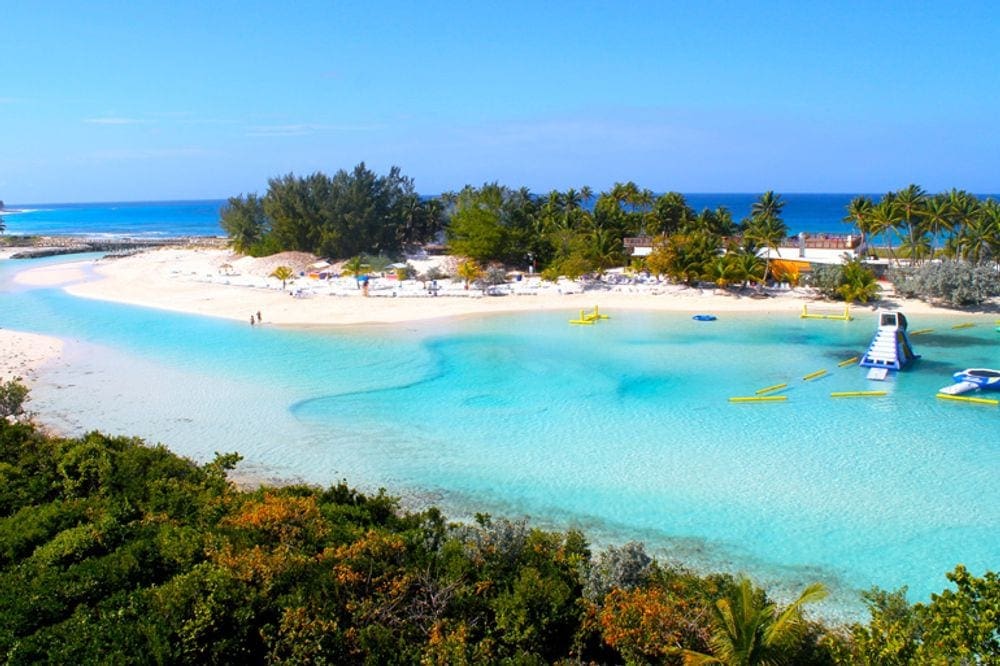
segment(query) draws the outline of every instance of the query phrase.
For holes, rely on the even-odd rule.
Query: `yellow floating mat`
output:
[[[858,361],[859,357],[855,356],[845,360],[838,363],[838,367],[844,367],[852,364]]]
[[[937,393],[936,398],[957,401],[991,405],[995,406],[1000,405],[1000,400],[987,398],[968,397],[957,395],[952,395],[941,393]]]
[[[569,324],[584,325],[592,325],[600,320],[605,320],[611,318],[607,315],[599,313],[598,306],[595,305],[593,312],[587,312],[583,310],[580,310],[580,315],[578,319],[574,320],[569,320]]]
[[[788,396],[784,395],[778,396],[745,396],[731,397],[727,400],[731,402],[772,402],[787,401]]]
[[[974,327],[977,325],[974,323],[968,322],[966,323],[958,324],[951,327],[953,329],[962,329]]]
[[[931,333],[935,330],[931,328],[926,328],[924,329],[920,329],[909,333],[910,336],[922,335],[923,334]]]
[[[782,383],[763,388],[754,392],[757,395],[759,395],[773,392],[787,387],[789,385],[786,383]]]
[[[834,398],[843,397],[874,397],[887,395],[888,391],[860,391],[838,392],[831,392],[830,396]]]
[[[803,376],[802,380],[807,381],[820,377],[827,373],[827,369],[821,369],[823,370],[816,371]]]

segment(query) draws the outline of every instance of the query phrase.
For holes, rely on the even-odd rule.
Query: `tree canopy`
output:
[[[774,250],[786,240],[789,230],[782,217],[786,201],[770,189],[753,201],[748,214],[738,225],[727,207],[694,211],[682,194],[673,191],[657,195],[629,180],[597,193],[587,186],[538,194],[493,182],[430,198],[417,196],[412,181],[394,167],[384,177],[371,172],[361,163],[350,172],[340,170],[331,178],[319,172],[304,178],[291,175],[271,179],[265,196],[250,194],[230,199],[222,214],[222,224],[237,251],[259,255],[297,249],[336,259],[364,256],[398,256],[403,249],[439,239],[444,231],[450,253],[474,261],[485,270],[494,265],[535,269],[548,279],[602,274],[610,268],[625,265],[689,284],[711,282],[722,288],[753,283],[763,287],[771,278],[797,285],[801,276],[784,262],[773,262]],[[939,300],[961,303],[992,296],[993,286],[982,287],[976,267],[1000,264],[1000,203],[956,189],[931,195],[915,184],[876,198],[857,196],[846,207],[844,221],[856,226],[871,253],[884,253],[898,266],[919,267],[933,258],[951,265],[930,277],[960,275],[961,285],[926,292],[949,292]],[[876,296],[877,288],[866,267],[846,266],[844,271],[811,279],[811,284],[833,283],[842,289],[822,289],[830,296],[863,302]],[[654,252],[648,258],[630,257],[624,241],[631,236],[653,239]]]
[[[441,227],[441,210],[439,205],[425,202],[415,193],[411,179],[403,175],[398,167],[392,167],[385,176],[377,175],[361,163],[351,171],[340,170],[332,178],[319,172],[303,178],[290,174],[269,180],[267,193],[261,197],[251,194],[231,198],[222,210],[220,222],[237,251],[259,255],[289,250],[309,252],[335,258],[341,258],[362,254],[394,254],[407,244],[428,241]]]

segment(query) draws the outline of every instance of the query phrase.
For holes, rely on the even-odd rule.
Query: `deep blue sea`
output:
[[[186,236],[212,236],[225,235],[219,225],[219,212],[226,200],[193,201],[78,203],[42,204],[7,204],[7,208],[18,212],[3,212],[8,234],[45,235],[98,235],[145,237]],[[786,204],[782,215],[791,233],[850,233],[853,228],[842,220],[846,213],[846,206],[855,194],[800,194],[781,195]],[[690,206],[696,210],[726,206],[732,213],[737,222],[750,214],[750,206],[760,195],[748,193],[685,194]]]
[[[149,238],[187,236],[216,236],[225,235],[219,224],[219,213],[226,200],[201,200],[193,201],[21,204],[7,203],[2,215],[9,235],[42,235],[123,236]]]

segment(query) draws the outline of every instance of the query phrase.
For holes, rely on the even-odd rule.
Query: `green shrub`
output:
[[[938,263],[927,263],[917,266],[896,269],[890,275],[897,292],[902,296],[954,306],[980,305],[1000,295],[1000,274],[995,266],[955,261],[945,261]]]
[[[5,418],[9,416],[17,416],[23,413],[23,405],[27,398],[29,391],[27,387],[20,382],[20,378],[17,377],[5,382],[0,382],[0,418]]]
[[[826,265],[820,266],[804,276],[804,284],[816,290],[828,299],[837,300],[854,301],[865,303],[877,296],[879,289],[874,273],[866,267],[856,258],[838,265]]]

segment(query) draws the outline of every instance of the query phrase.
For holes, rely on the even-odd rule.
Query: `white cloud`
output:
[[[381,129],[384,125],[376,124],[362,124],[350,125],[302,123],[300,124],[269,125],[249,127],[247,131],[247,136],[258,137],[280,137],[303,136],[324,132],[365,132]]]
[[[211,151],[197,147],[190,147],[186,148],[154,149],[111,149],[95,151],[87,155],[90,159],[98,161],[123,161],[180,158],[189,157],[201,157],[212,155]]]
[[[84,123],[100,125],[118,126],[140,124],[146,122],[138,119],[122,117],[98,117],[96,118],[88,118],[83,120]]]

